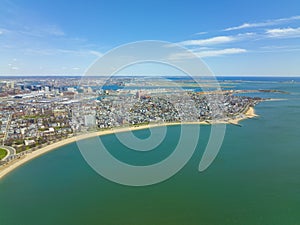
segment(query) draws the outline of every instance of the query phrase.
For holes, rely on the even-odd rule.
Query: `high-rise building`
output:
[[[141,91],[137,91],[136,94],[136,98],[139,99],[141,98]]]
[[[10,81],[12,82],[6,82],[6,87],[12,89],[14,89],[14,81]]]

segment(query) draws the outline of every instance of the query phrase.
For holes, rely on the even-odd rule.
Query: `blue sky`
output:
[[[205,61],[216,75],[276,75],[291,76],[300,75],[300,0],[270,1],[243,1],[237,0],[221,1],[195,1],[187,0],[183,1],[143,0],[96,1],[22,0],[2,0],[0,4],[0,75],[7,75],[73,75],[82,74],[88,66],[100,56],[119,45],[142,40],[159,40],[177,43],[191,50]]]

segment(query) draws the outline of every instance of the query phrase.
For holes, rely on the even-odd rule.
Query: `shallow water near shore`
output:
[[[269,101],[261,103],[254,108],[260,117],[242,121],[242,127],[227,125],[226,135],[221,149],[216,159],[210,167],[202,173],[198,172],[198,166],[210,133],[210,126],[201,126],[200,139],[198,146],[192,158],[182,170],[174,176],[163,182],[155,185],[144,187],[131,187],[115,184],[105,179],[92,170],[82,157],[75,142],[48,153],[23,165],[0,180],[0,225],[21,224],[27,225],[42,224],[119,224],[125,225],[152,224],[243,224],[248,225],[263,224],[281,225],[283,224],[300,224],[300,162],[300,138],[299,134],[300,114],[300,84],[274,83],[259,83],[239,84],[244,88],[272,88],[290,92],[290,94],[260,93],[256,95],[263,97],[288,99],[284,101]],[[148,153],[134,153],[127,149],[116,139],[115,134],[100,137],[114,156],[126,162],[139,165],[155,163],[167,157],[172,153],[172,147],[176,146],[178,137],[180,133],[180,126],[170,126],[165,141],[156,149]],[[135,131],[136,136],[146,138],[149,134],[148,130]]]

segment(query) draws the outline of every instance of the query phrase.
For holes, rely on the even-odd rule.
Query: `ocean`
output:
[[[169,179],[154,185],[139,187],[126,186],[114,183],[99,175],[85,162],[75,142],[48,153],[23,165],[0,180],[0,225],[64,224],[139,225],[171,224],[204,225],[236,224],[243,225],[293,225],[300,224],[300,137],[299,133],[300,117],[300,78],[235,78],[220,78],[224,80],[231,80],[237,89],[274,89],[288,92],[290,94],[278,93],[248,93],[249,96],[284,99],[280,101],[267,101],[259,103],[255,108],[259,117],[242,121],[241,126],[227,125],[224,141],[217,157],[210,167],[202,173],[197,170],[210,134],[210,126],[201,126],[197,148],[189,162],[175,175]],[[151,152],[133,152],[123,146],[114,134],[100,137],[104,144],[115,157],[125,162],[138,165],[149,165],[160,161],[171,154],[180,134],[180,126],[169,126],[167,130],[167,135],[163,143]],[[138,137],[143,138],[149,137],[149,130],[140,130],[133,133]]]

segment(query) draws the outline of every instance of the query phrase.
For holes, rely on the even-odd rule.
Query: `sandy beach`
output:
[[[115,128],[108,130],[89,133],[76,136],[54,143],[40,149],[27,154],[17,159],[13,160],[6,164],[0,167],[0,179],[15,169],[31,160],[40,156],[46,153],[57,149],[65,145],[81,140],[94,137],[106,135],[115,133],[132,131],[146,129],[155,127],[168,126],[180,125],[187,124],[201,125],[222,124],[238,124],[242,120],[255,117],[257,116],[253,107],[249,107],[247,111],[241,117],[236,119],[222,120],[207,121],[197,122],[188,122],[180,123],[182,122],[173,123],[169,123],[153,124],[130,127]]]

